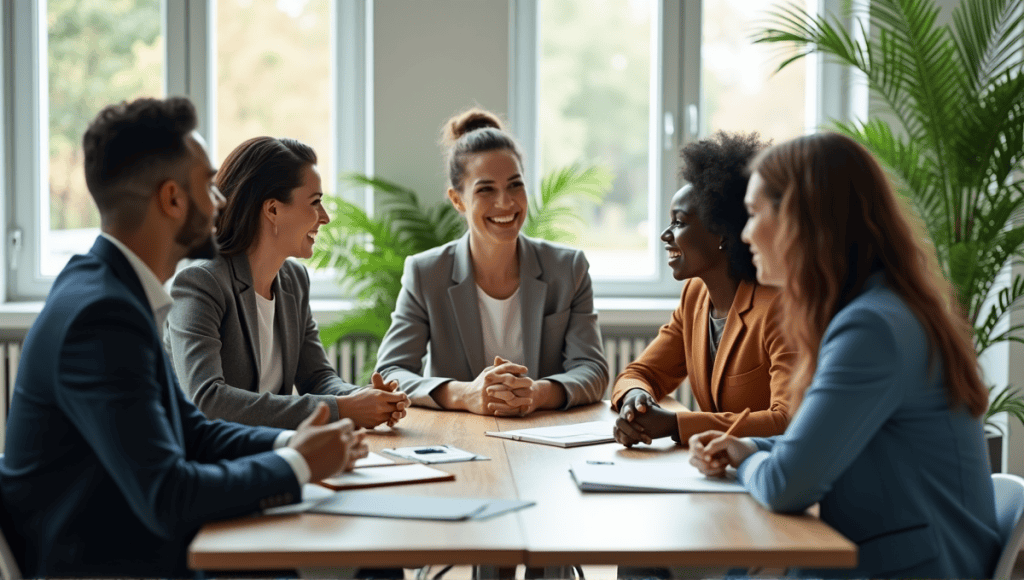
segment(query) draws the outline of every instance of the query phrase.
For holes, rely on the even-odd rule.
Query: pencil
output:
[[[728,429],[722,437],[730,436],[736,428],[748,417],[751,411],[749,407],[742,412]]]

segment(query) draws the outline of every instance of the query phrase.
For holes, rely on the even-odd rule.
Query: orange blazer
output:
[[[783,433],[790,419],[788,404],[788,387],[796,353],[782,340],[780,314],[776,305],[779,295],[777,290],[748,282],[740,283],[728,314],[713,368],[709,368],[708,352],[710,296],[702,280],[692,277],[684,285],[679,306],[673,313],[671,321],[662,327],[654,341],[617,377],[612,394],[612,407],[617,410],[625,393],[634,388],[646,390],[659,400],[675,390],[688,376],[699,411],[684,411],[677,413],[680,439],[684,444],[691,435],[713,429],[725,431],[745,408],[751,408],[751,414],[734,433],[739,436],[770,436]]]

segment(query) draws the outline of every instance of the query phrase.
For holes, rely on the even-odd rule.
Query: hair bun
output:
[[[494,128],[500,130],[504,129],[503,125],[498,117],[494,114],[478,107],[474,107],[454,116],[445,123],[442,129],[442,140],[444,144],[450,147],[460,138],[464,135],[481,128]]]

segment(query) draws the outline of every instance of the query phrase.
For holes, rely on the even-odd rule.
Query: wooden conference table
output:
[[[666,438],[631,450],[614,443],[568,449],[488,437],[483,432],[615,419],[606,402],[557,413],[545,411],[526,418],[500,418],[414,408],[394,431],[381,427],[366,436],[371,451],[394,447],[446,443],[492,459],[435,466],[456,475],[455,481],[376,488],[376,493],[534,500],[535,506],[482,521],[442,522],[310,514],[249,517],[205,524],[189,548],[189,564],[193,569],[222,570],[334,568],[364,566],[408,568],[438,564],[509,566],[615,565],[646,566],[847,567],[856,565],[856,546],[813,515],[782,515],[767,511],[746,494],[631,494],[580,492],[567,471],[572,462],[583,460],[626,462],[688,461],[688,451]]]

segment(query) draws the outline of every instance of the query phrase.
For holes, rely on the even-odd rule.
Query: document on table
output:
[[[369,452],[367,457],[357,460],[353,468],[359,468],[396,465],[394,461],[374,452]]]
[[[320,502],[310,509],[310,513],[322,513],[355,516],[365,516],[410,519],[457,521],[487,517],[533,505],[533,502],[519,502],[504,500],[457,498],[427,496],[404,496],[356,492],[354,493],[339,493],[326,500]]]
[[[400,465],[387,465],[375,467],[360,468],[325,479],[321,484],[326,487],[337,490],[365,488],[416,483],[422,483],[455,480],[455,475],[417,463]]]
[[[382,452],[400,458],[427,464],[462,462],[466,461],[489,460],[487,457],[447,445],[441,444],[437,445],[415,446],[390,449],[383,449]]]
[[[613,429],[613,423],[604,421],[595,421],[575,424],[494,432],[485,432],[487,436],[551,445],[566,448],[588,445],[614,442]]]
[[[704,475],[695,467],[687,463],[671,462],[635,462],[623,463],[595,462],[576,462],[570,467],[570,472],[578,487],[584,491],[615,492],[700,492],[723,493],[746,493],[746,489],[733,478],[710,478]]]
[[[302,513],[308,510],[319,502],[335,494],[335,492],[325,487],[315,484],[308,483],[303,485],[302,490],[302,501],[297,503],[262,510],[264,515],[281,515]]]

